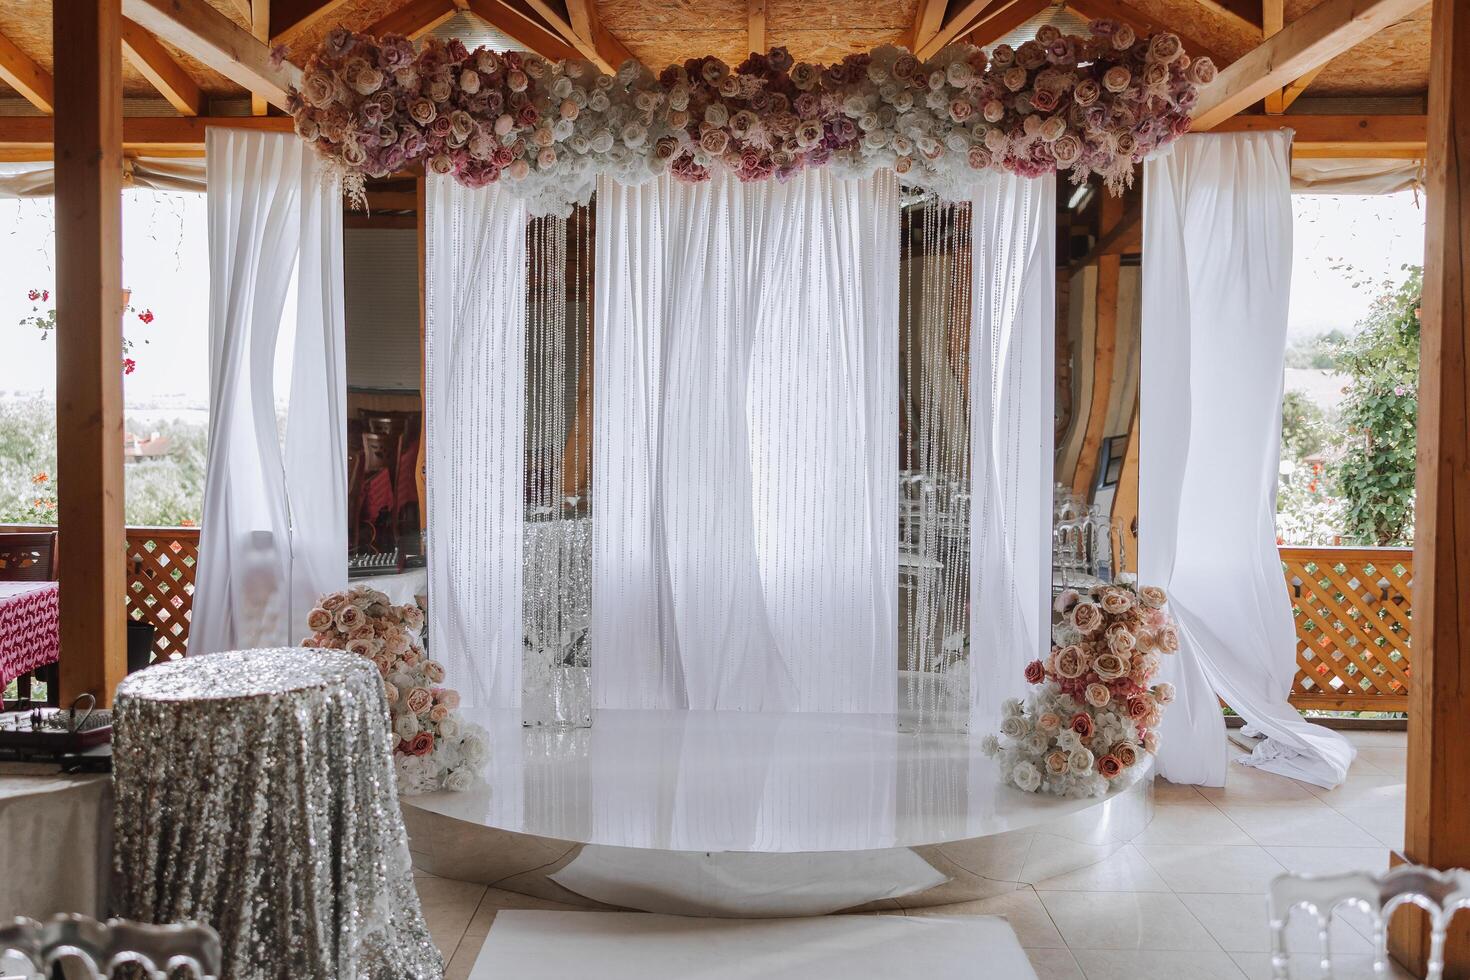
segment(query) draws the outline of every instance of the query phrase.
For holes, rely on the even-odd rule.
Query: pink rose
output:
[[[1167,653],[1173,653],[1179,649],[1180,643],[1177,630],[1173,624],[1167,624],[1158,630],[1155,637],[1158,648]]]
[[[437,723],[441,722],[450,716],[450,709],[446,706],[441,704],[437,704],[430,707],[429,714],[430,721]]]
[[[1112,780],[1122,773],[1123,766],[1117,757],[1108,753],[1097,760],[1097,766],[1098,772],[1106,778]]]
[[[1162,608],[1167,602],[1167,597],[1164,590],[1155,586],[1144,586],[1138,590],[1139,601],[1146,609],[1155,610]]]
[[[1085,712],[1076,712],[1069,721],[1069,729],[1084,739],[1092,737],[1094,729],[1094,724],[1091,716]]]
[[[1125,768],[1130,768],[1138,762],[1138,747],[1133,743],[1125,741],[1113,746],[1111,753],[1120,763]]]
[[[335,613],[348,604],[348,598],[344,593],[338,592],[327,596],[322,599],[320,603],[320,607],[331,613]]]
[[[1037,731],[1049,736],[1057,733],[1061,727],[1061,717],[1055,712],[1047,711],[1037,715],[1036,726]]]
[[[1103,88],[1112,93],[1120,93],[1127,89],[1133,75],[1127,67],[1120,65],[1114,65],[1104,73],[1102,81]]]
[[[1127,712],[1130,719],[1136,722],[1146,717],[1152,706],[1150,704],[1147,698],[1140,696],[1136,696],[1129,699],[1127,703]]]
[[[1183,54],[1183,48],[1179,37],[1173,33],[1163,32],[1152,35],[1150,40],[1147,53],[1148,61],[1166,64],[1171,63]]]
[[[1064,750],[1056,749],[1046,755],[1045,760],[1045,767],[1049,775],[1056,776],[1064,775],[1067,771],[1069,764],[1068,754]]]
[[[452,709],[459,707],[461,701],[459,693],[452,689],[444,688],[440,689],[436,688],[433,693],[435,699],[438,703],[443,704]]]
[[[1097,102],[1101,94],[1101,85],[1094,79],[1088,78],[1079,81],[1073,90],[1073,99],[1078,106],[1085,108]]]
[[[1176,694],[1175,687],[1170,683],[1164,682],[1155,686],[1152,693],[1155,699],[1159,704],[1164,705],[1170,704],[1175,700]]]
[[[1074,627],[1085,635],[1089,635],[1096,631],[1102,622],[1102,614],[1097,605],[1088,601],[1078,602],[1072,611],[1072,619]]]
[[[1026,665],[1024,669],[1024,677],[1028,684],[1039,684],[1045,679],[1045,668],[1040,660],[1033,660]]]
[[[433,705],[433,696],[427,688],[415,687],[408,691],[405,700],[405,704],[410,712],[417,715],[426,711]]]
[[[1108,687],[1101,683],[1092,683],[1087,686],[1084,693],[1086,702],[1094,708],[1103,708],[1111,701],[1111,694]]]
[[[1114,681],[1124,676],[1128,671],[1129,665],[1127,661],[1117,653],[1109,651],[1100,654],[1093,659],[1092,668],[1099,678],[1105,681]]]
[[[435,737],[427,731],[421,731],[408,743],[407,754],[415,756],[425,756],[431,754],[434,748]]]
[[[446,673],[444,667],[439,662],[432,660],[426,660],[423,666],[423,672],[426,678],[432,683],[437,684],[443,681]]]
[[[1124,589],[1111,588],[1104,591],[1101,600],[1102,610],[1111,615],[1121,615],[1133,607],[1133,600],[1130,594]]]
[[[306,624],[308,628],[314,632],[320,632],[329,629],[333,624],[334,619],[332,613],[321,607],[315,607],[308,614]]]
[[[336,623],[339,629],[348,632],[363,624],[365,620],[365,614],[356,605],[346,604],[336,614]]]
[[[1075,645],[1069,645],[1056,653],[1056,671],[1063,679],[1076,679],[1084,673],[1088,665],[1086,656],[1081,648]]]
[[[700,146],[707,153],[713,156],[718,156],[724,153],[729,141],[728,134],[721,129],[708,129],[700,136]]]
[[[1028,79],[1028,73],[1024,68],[1017,66],[1006,69],[1000,78],[1003,84],[1010,92],[1019,92],[1025,87]]]
[[[949,107],[950,118],[957,123],[963,123],[969,120],[973,114],[975,107],[970,101],[962,99],[955,99],[950,102]]]

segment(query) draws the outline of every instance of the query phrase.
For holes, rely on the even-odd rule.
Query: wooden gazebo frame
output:
[[[86,690],[107,697],[125,673],[124,616],[120,200],[124,155],[201,155],[208,124],[290,129],[279,109],[306,51],[331,25],[420,35],[463,10],[551,58],[580,54],[608,68],[633,55],[653,64],[708,51],[737,60],[746,51],[787,43],[798,58],[827,58],[893,40],[927,54],[956,38],[986,45],[1053,5],[1047,0],[709,0],[146,0],[10,0],[0,13],[0,95],[24,98],[31,112],[0,117],[0,160],[49,159],[56,161],[58,467],[60,495],[64,699]],[[1175,29],[1191,52],[1211,54],[1223,68],[1194,111],[1196,130],[1238,130],[1292,125],[1298,156],[1424,159],[1428,211],[1423,301],[1414,597],[1414,676],[1411,692],[1406,845],[1401,858],[1437,867],[1470,866],[1470,771],[1459,754],[1470,735],[1470,338],[1470,3],[1434,0],[1432,23],[1418,0],[1065,0],[1082,17],[1116,17],[1142,30]],[[1425,928],[1401,916],[1394,933],[1395,954],[1421,972],[1428,952]],[[1116,209],[1095,250],[1106,255],[1137,236],[1138,213]],[[177,115],[123,118],[125,88],[130,99],[160,94]],[[1453,932],[1449,963],[1470,976],[1470,926]],[[272,62],[273,44],[286,44],[292,61]],[[1318,93],[1346,99],[1336,111]]]

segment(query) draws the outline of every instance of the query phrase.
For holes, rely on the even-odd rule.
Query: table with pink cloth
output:
[[[0,691],[10,680],[57,661],[59,657],[58,583],[51,581],[0,582]]]

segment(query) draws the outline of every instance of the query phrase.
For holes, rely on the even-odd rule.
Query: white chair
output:
[[[1408,903],[1424,909],[1430,917],[1431,945],[1425,980],[1441,980],[1444,969],[1444,948],[1450,920],[1459,909],[1470,907],[1470,872],[1460,869],[1441,871],[1406,864],[1379,875],[1364,872],[1324,876],[1293,874],[1280,876],[1272,882],[1269,895],[1269,915],[1272,938],[1272,964],[1274,980],[1287,980],[1289,961],[1285,933],[1292,910],[1303,907],[1314,919],[1318,929],[1320,976],[1329,980],[1333,975],[1330,939],[1331,920],[1337,908],[1346,905],[1363,911],[1372,919],[1375,975],[1384,975],[1387,969],[1387,926],[1397,908]]]
[[[0,958],[13,953],[28,962],[38,978],[50,977],[58,962],[80,963],[92,978],[106,978],[120,965],[135,964],[152,980],[166,980],[175,970],[188,969],[199,980],[217,980],[221,969],[221,943],[215,930],[207,925],[190,923],[163,925],[152,925],[114,919],[105,923],[80,915],[58,915],[44,923],[28,918],[17,918],[9,925],[0,927]]]

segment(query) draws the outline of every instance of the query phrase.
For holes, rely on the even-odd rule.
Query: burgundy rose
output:
[[[1035,685],[1041,683],[1045,678],[1045,668],[1043,664],[1040,660],[1033,660],[1026,665],[1024,669],[1024,676],[1027,683]]]

